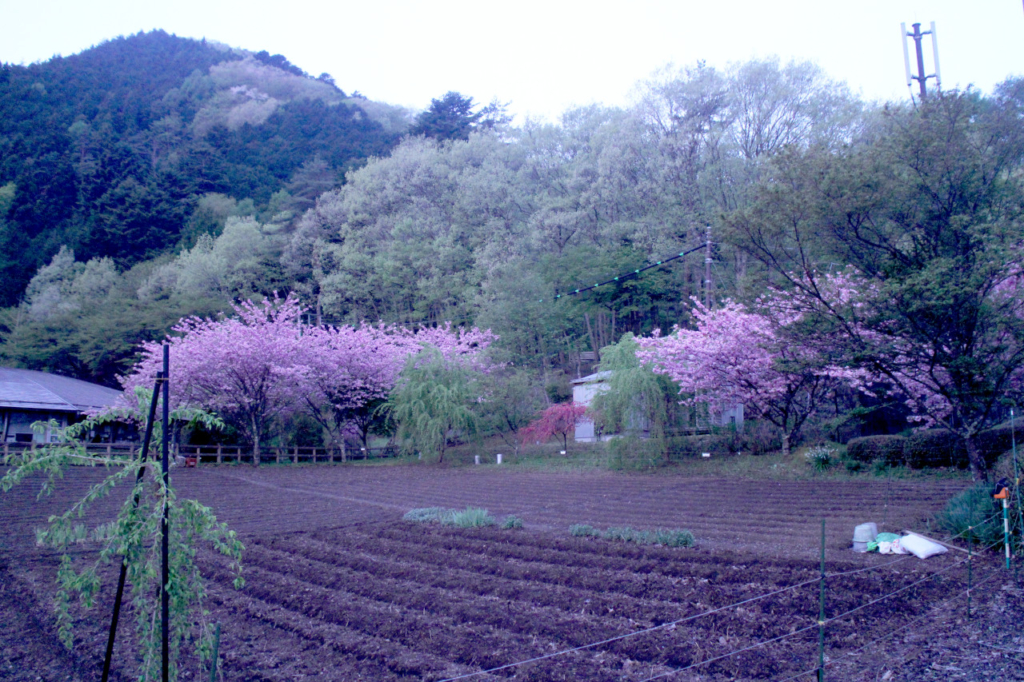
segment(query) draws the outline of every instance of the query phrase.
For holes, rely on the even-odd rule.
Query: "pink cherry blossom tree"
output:
[[[170,389],[171,403],[174,408],[201,407],[215,412],[236,429],[253,449],[255,464],[259,464],[261,446],[271,434],[274,424],[299,407],[301,397],[306,392],[310,373],[309,356],[303,351],[304,337],[299,321],[301,310],[297,301],[291,297],[282,300],[275,297],[260,304],[247,301],[234,307],[236,316],[219,319],[183,318],[165,342],[169,345],[171,374]],[[162,344],[148,343],[143,345],[143,356],[132,374],[122,380],[126,398],[134,395],[134,387],[151,385],[162,365]]]
[[[739,402],[748,411],[778,427],[781,431],[784,455],[788,453],[805,423],[841,383],[829,369],[828,362],[811,347],[798,342],[785,332],[799,317],[792,315],[771,316],[766,311],[754,313],[741,304],[727,300],[720,308],[709,309],[696,301],[692,313],[696,323],[696,329],[686,329],[676,326],[670,335],[662,337],[658,331],[650,337],[636,339],[640,347],[637,354],[642,363],[650,363],[656,372],[664,373],[680,386],[683,402],[691,405],[706,404],[713,412]]]

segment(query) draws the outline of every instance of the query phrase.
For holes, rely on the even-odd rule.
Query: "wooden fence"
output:
[[[333,463],[394,457],[398,455],[397,448],[391,447],[341,450],[336,448],[291,447],[261,447],[261,463]],[[253,463],[253,449],[240,446],[218,445],[181,445],[173,447],[173,454],[182,457],[196,457],[199,463]],[[135,443],[88,443],[83,446],[89,454],[128,457],[135,456],[142,445]],[[5,458],[10,454],[45,447],[47,444],[23,443],[3,443],[2,453]],[[152,454],[159,456],[159,444],[155,444]]]

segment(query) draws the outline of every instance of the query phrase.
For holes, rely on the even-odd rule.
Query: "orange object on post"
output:
[[[993,499],[1000,499],[1000,500],[1009,498],[1009,490],[1007,487],[1003,487],[999,492],[993,495]]]

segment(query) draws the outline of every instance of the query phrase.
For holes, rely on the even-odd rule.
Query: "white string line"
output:
[[[672,627],[695,620],[700,617],[769,597],[821,581],[819,577],[772,592],[700,613],[687,616],[682,619],[643,630],[639,630],[596,642],[554,652],[498,667],[445,679],[440,682],[452,682],[517,667],[565,654],[583,650],[620,640]],[[912,557],[907,556],[886,563],[835,573],[825,573],[825,578],[838,578],[863,571],[886,567],[906,560]]]
[[[836,664],[848,657],[853,656],[870,646],[918,623],[929,617],[934,610],[944,607],[950,602],[961,597],[997,576],[1002,569],[995,569],[983,580],[974,584],[971,588],[963,590],[937,604],[933,605],[929,612],[870,641],[858,648],[847,652],[843,652],[835,659],[826,661],[825,666]],[[816,672],[820,669],[817,667],[797,674],[779,681],[780,682],[787,682]]]
[[[985,579],[973,584],[971,588],[964,589],[956,593],[952,596],[932,606],[929,612],[874,639],[869,641],[860,647],[851,651],[842,653],[838,658],[826,662],[827,665],[839,662],[842,658],[855,655],[870,646],[918,623],[929,617],[934,610],[944,607],[949,603],[975,590],[981,585],[992,579],[1001,573],[1002,569],[993,569]]]
[[[698,667],[733,656],[737,654],[767,645],[802,633],[817,628],[817,624],[815,624],[772,639],[756,643],[747,647],[710,659],[705,660],[691,665],[647,678],[640,682],[647,682],[666,677],[694,668]]]
[[[805,586],[820,581],[818,577],[810,580],[714,609],[649,628],[628,633],[592,643],[517,662],[512,663],[489,669],[444,679],[440,682],[451,682],[471,677],[490,673],[555,657],[598,646],[662,629],[668,628],[706,616]]]
[[[644,682],[665,677],[708,663],[723,659],[794,635],[816,627],[822,627],[831,622],[879,602],[952,569],[961,564],[972,561],[973,557],[969,557],[940,571],[934,572],[922,579],[879,598],[837,616],[823,620],[815,624],[789,634],[755,644],[709,660],[671,671],[643,680]],[[998,541],[982,549],[987,550],[1000,542]],[[809,673],[804,672],[796,676],[799,677]],[[973,585],[968,591],[973,590]]]
[[[820,576],[788,587],[721,607],[649,628],[628,633],[596,642],[555,652],[541,656],[488,669],[444,679],[440,682],[452,682],[544,660],[625,639],[631,637],[667,628],[748,603],[779,594],[820,581]],[[827,623],[883,600],[953,568],[971,559],[965,559],[907,586],[831,619],[822,622]],[[912,557],[909,556],[879,565],[836,574],[826,574],[826,578],[837,577],[888,566],[901,562]],[[765,641],[747,648],[732,652],[736,654],[796,634],[803,630],[799,630],[786,636]],[[718,658],[724,658],[733,654],[728,654]],[[997,542],[983,549],[991,548]],[[681,668],[677,672],[689,669]],[[704,662],[712,662],[716,658]]]

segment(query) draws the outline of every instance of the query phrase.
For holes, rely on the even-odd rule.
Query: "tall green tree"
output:
[[[1021,250],[1024,245],[1024,106],[1018,81],[1005,84],[993,98],[970,91],[937,94],[916,107],[890,107],[872,138],[838,153],[815,148],[780,156],[769,179],[762,183],[750,208],[728,218],[736,243],[764,265],[770,281],[790,295],[794,311],[806,315],[807,331],[823,345],[844,347],[847,365],[865,371],[865,381],[886,382],[900,394],[920,420],[942,426],[964,439],[974,477],[984,479],[988,472],[977,442],[978,433],[1002,416],[1000,403],[1020,398],[1024,382],[1024,285]]]

